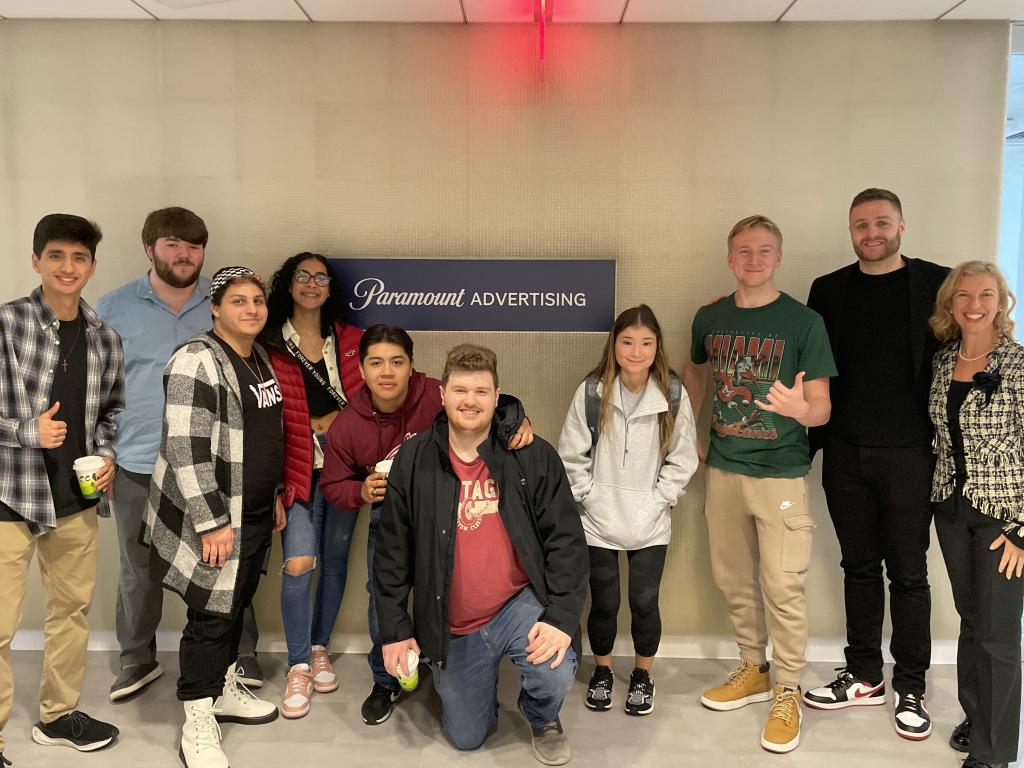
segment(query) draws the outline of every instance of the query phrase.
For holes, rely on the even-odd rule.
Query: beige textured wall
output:
[[[96,218],[106,230],[88,300],[139,275],[147,265],[137,237],[147,211],[175,203],[196,209],[211,227],[206,274],[227,263],[247,263],[267,274],[285,257],[304,248],[339,256],[612,257],[618,261],[618,308],[648,301],[659,314],[677,367],[687,355],[689,322],[699,304],[732,288],[724,262],[724,235],[734,221],[757,211],[775,218],[787,236],[780,286],[802,300],[813,277],[851,261],[845,214],[852,194],[874,184],[899,191],[907,209],[906,253],[950,264],[966,258],[995,258],[1009,27],[1000,23],[781,24],[550,27],[547,76],[538,79],[535,28],[508,26],[31,22],[0,22],[0,242],[5,264],[0,300],[25,294],[38,283],[29,263],[32,226],[46,212],[63,209]],[[506,389],[522,396],[540,434],[555,440],[572,390],[601,349],[598,335],[490,334],[479,338],[498,349]],[[699,473],[677,510],[662,600],[666,633],[672,640],[729,634],[728,621],[709,573],[702,509],[703,481]],[[811,480],[818,530],[808,588],[812,631],[820,639],[844,635],[838,551],[814,470]],[[101,576],[91,620],[98,636],[112,629],[117,557],[113,527],[103,525]],[[357,544],[338,633],[352,638],[364,633],[363,552]],[[932,549],[935,636],[953,638],[956,624],[937,546]],[[261,588],[257,606],[267,639],[280,638],[275,574]],[[419,367],[435,373],[451,334],[417,334]],[[26,602],[25,629],[41,627],[42,591],[34,582]],[[170,597],[163,629],[175,633],[183,623],[178,599]]]

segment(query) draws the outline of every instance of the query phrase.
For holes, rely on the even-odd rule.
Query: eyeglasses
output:
[[[297,269],[294,275],[295,281],[301,284],[307,283],[312,279],[318,287],[327,287],[330,282],[330,276],[326,273],[318,273],[314,275],[303,269]]]

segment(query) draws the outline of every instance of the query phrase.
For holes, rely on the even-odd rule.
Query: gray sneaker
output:
[[[141,690],[157,679],[164,673],[157,660],[143,664],[131,665],[123,667],[114,683],[110,688],[109,697],[110,702],[117,702]]]
[[[532,752],[537,760],[546,765],[556,766],[566,764],[572,757],[572,749],[563,731],[559,718],[541,725],[536,725],[530,722],[520,704],[518,708],[521,715],[531,728],[532,746]]]

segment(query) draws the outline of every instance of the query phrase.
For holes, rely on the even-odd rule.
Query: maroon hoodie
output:
[[[369,388],[365,386],[359,387],[345,409],[335,419],[328,432],[320,484],[320,489],[329,502],[338,509],[356,511],[364,504],[361,494],[361,487],[366,477],[373,472],[377,462],[394,456],[405,441],[420,432],[428,429],[441,409],[440,382],[420,372],[414,372],[410,379],[407,397],[399,409],[391,414],[379,413],[374,406]]]

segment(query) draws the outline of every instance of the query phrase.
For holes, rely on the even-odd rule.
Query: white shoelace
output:
[[[254,700],[258,700],[258,697],[241,681],[240,676],[236,669],[232,669],[225,675],[225,689],[230,695],[244,703]]]
[[[192,705],[190,709],[191,717],[194,728],[194,745],[197,753],[210,748],[220,749],[221,737],[221,731],[215,715],[223,710],[213,708],[205,709]]]

